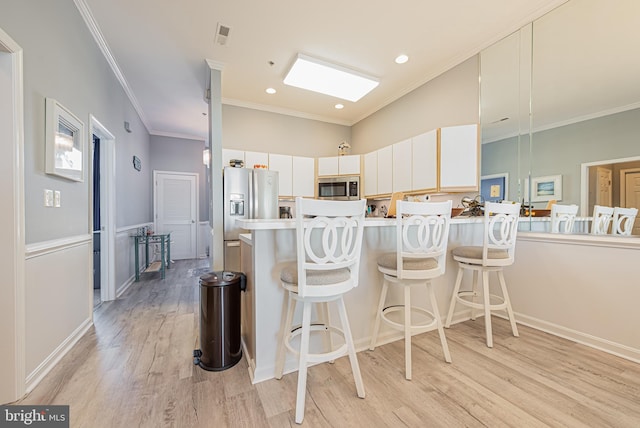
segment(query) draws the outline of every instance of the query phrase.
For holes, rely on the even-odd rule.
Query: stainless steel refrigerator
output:
[[[223,176],[224,196],[224,270],[240,272],[240,249],[239,234],[247,231],[235,224],[235,219],[273,219],[278,218],[278,198],[279,190],[278,185],[279,181],[278,172],[264,169],[225,167]]]

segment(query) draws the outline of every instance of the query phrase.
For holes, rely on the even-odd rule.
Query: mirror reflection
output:
[[[547,216],[554,201],[561,205],[578,205],[580,209],[573,229],[573,233],[589,233],[591,226],[591,217],[595,206],[640,207],[640,86],[636,82],[640,72],[640,58],[637,54],[637,36],[640,26],[640,3],[633,0],[606,2],[595,0],[571,0],[537,20],[532,24],[530,51],[526,50],[526,38],[522,30],[481,53],[482,176],[488,177],[505,173],[510,177],[506,199],[519,200],[535,209],[534,213]],[[550,217],[545,222],[538,218],[531,221],[531,230],[550,231]],[[640,224],[636,218],[632,234],[640,236]],[[526,103],[531,106],[530,122],[522,113],[529,113]],[[531,92],[524,90],[529,81]]]

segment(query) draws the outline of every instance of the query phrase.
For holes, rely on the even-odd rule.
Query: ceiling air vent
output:
[[[215,40],[216,44],[223,46],[227,45],[227,40],[229,36],[230,31],[230,27],[222,25],[223,24],[218,23],[217,27]]]

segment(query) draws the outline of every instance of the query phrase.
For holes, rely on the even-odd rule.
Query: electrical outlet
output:
[[[53,191],[49,189],[44,189],[44,206],[47,207],[52,207],[53,205],[53,201],[54,197],[53,195]]]
[[[60,191],[54,191],[54,196],[53,203],[54,207],[60,207],[61,205],[61,195]]]

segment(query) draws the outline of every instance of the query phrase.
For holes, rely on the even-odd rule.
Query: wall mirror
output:
[[[536,177],[562,176],[562,204],[578,204],[581,208],[579,215],[590,217],[594,204],[614,206],[637,206],[640,202],[640,189],[632,187],[640,180],[640,87],[637,83],[640,75],[640,58],[637,54],[637,36],[640,31],[640,3],[633,0],[621,0],[611,3],[594,0],[571,0],[533,22],[531,29],[530,62],[526,61],[526,51],[521,44],[518,51],[521,62],[515,71],[519,77],[503,78],[503,87],[484,85],[492,70],[486,63],[498,49],[496,44],[481,53],[481,121],[483,133],[482,175],[509,172],[511,184],[518,182],[518,188],[510,185],[509,198],[523,200],[525,193],[522,188],[525,179],[535,182]],[[519,134],[507,126],[512,115],[507,112],[504,90],[511,90],[505,82],[521,80],[529,75],[531,92],[519,88],[519,112],[523,112],[525,101],[532,107],[528,129],[520,113]],[[495,58],[493,68],[513,69],[513,48],[510,56]],[[545,208],[546,203],[523,201],[537,208]],[[494,115],[495,106],[501,104],[504,114]],[[508,37],[523,39],[522,30]],[[513,101],[509,104],[512,112],[515,105]]]

